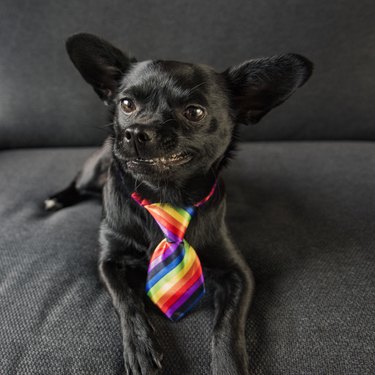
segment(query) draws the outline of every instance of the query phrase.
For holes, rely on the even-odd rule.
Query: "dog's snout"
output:
[[[151,129],[147,129],[143,127],[137,126],[133,126],[135,127],[130,127],[125,130],[124,136],[126,141],[129,142],[133,142],[139,144],[144,144],[151,141],[154,137],[153,132]]]

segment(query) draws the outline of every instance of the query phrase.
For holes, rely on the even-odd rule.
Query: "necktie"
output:
[[[182,318],[186,313],[192,309],[205,293],[204,278],[200,261],[194,249],[184,238],[185,233],[192,217],[195,214],[196,208],[208,201],[214,192],[216,185],[216,181],[209,194],[201,201],[191,206],[184,208],[178,208],[166,203],[151,203],[134,192],[131,197],[149,212],[153,217],[166,237],[164,238],[156,248],[151,257],[148,269],[146,285],[146,292],[149,297],[170,320],[176,321]]]

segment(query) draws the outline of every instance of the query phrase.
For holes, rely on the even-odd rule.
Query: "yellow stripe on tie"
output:
[[[171,206],[167,204],[160,204],[160,206],[162,209],[176,220],[181,223],[184,227],[187,227],[191,218],[190,214],[185,211],[181,210],[177,211],[176,209]]]
[[[185,256],[179,265],[166,275],[160,280],[148,291],[147,295],[156,303],[166,292],[172,288],[182,280],[186,273],[189,271],[193,264],[195,259],[193,251],[190,251],[190,247],[185,241],[186,251]]]

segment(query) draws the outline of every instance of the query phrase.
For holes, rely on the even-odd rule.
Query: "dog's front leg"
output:
[[[144,307],[144,302],[140,294],[136,288],[131,285],[134,283],[134,274],[139,273],[134,266],[134,258],[130,257],[127,261],[125,256],[120,256],[117,241],[109,241],[104,244],[102,240],[102,251],[99,263],[99,270],[101,278],[110,294],[112,298],[113,304],[119,316],[123,340],[125,374],[130,375],[142,375],[157,374],[161,366],[162,355],[161,354],[154,336],[154,330],[146,315]]]
[[[215,309],[212,344],[212,371],[214,375],[243,375],[248,374],[248,358],[246,350],[245,331],[246,320],[251,300],[253,288],[253,280],[251,271],[237,251],[233,248],[229,252],[231,255],[235,250],[235,259],[228,260],[228,267],[219,271],[214,272],[213,279],[215,289],[214,296],[214,305]],[[228,249],[219,250],[228,254],[228,250]]]

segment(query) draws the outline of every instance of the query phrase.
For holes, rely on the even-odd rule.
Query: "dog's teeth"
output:
[[[172,162],[177,162],[185,158],[187,155],[181,152],[182,153],[175,153],[165,157],[162,157],[150,159],[141,158],[135,159],[141,162],[148,163],[153,165],[158,164],[158,163],[163,165],[163,167],[169,166],[167,165]]]

